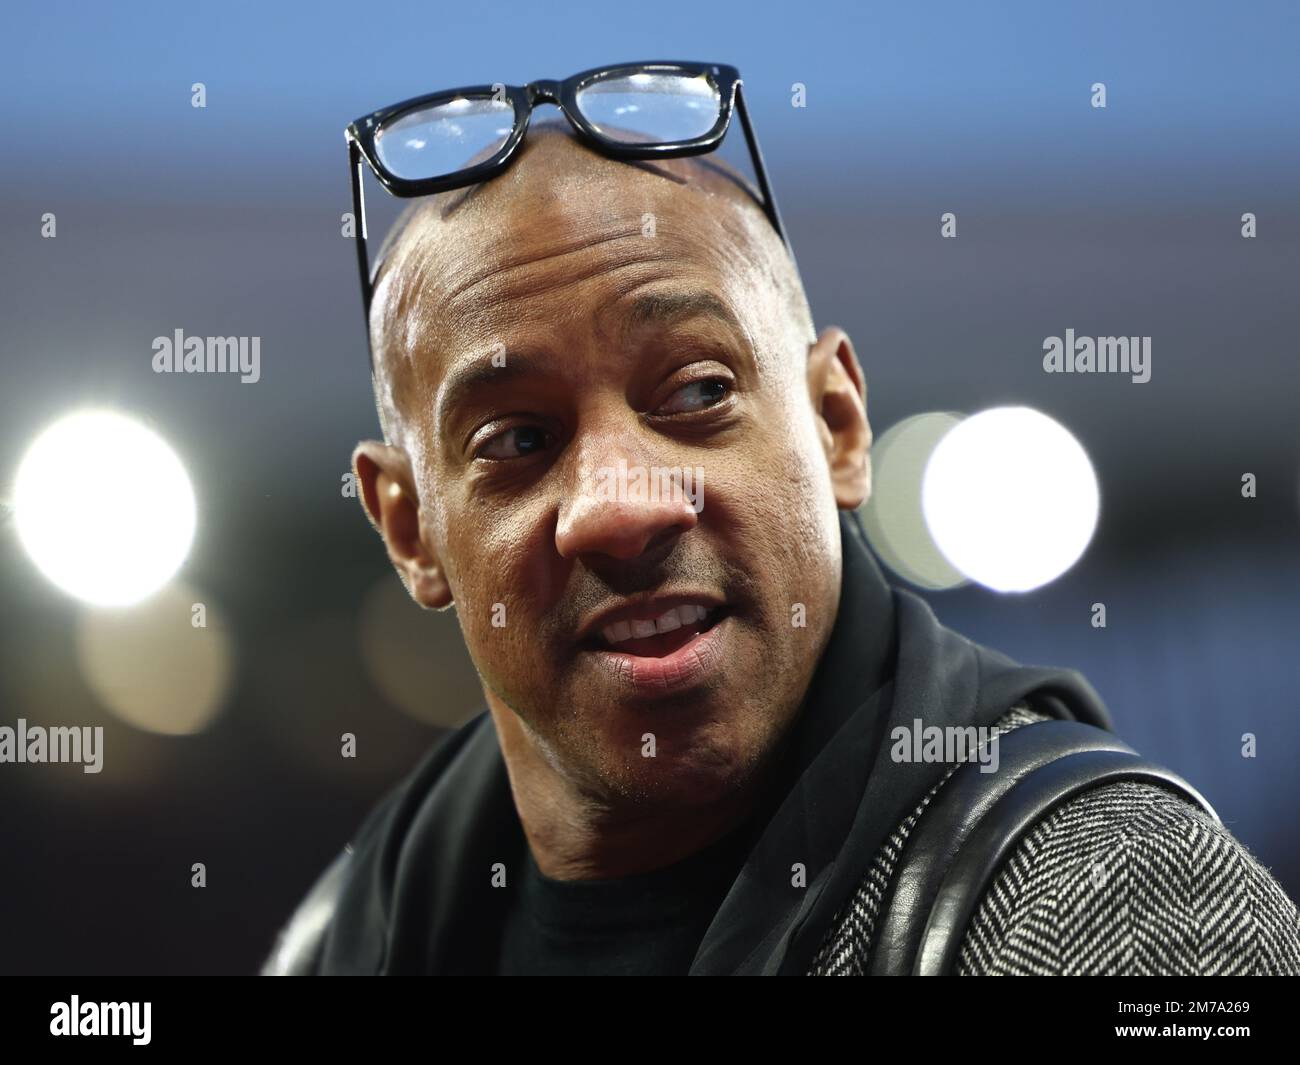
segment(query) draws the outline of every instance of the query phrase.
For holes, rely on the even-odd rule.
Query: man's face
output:
[[[763,766],[793,718],[834,621],[841,579],[837,505],[856,505],[852,483],[834,477],[835,466],[863,466],[869,434],[862,417],[857,457],[838,455],[814,389],[862,391],[848,339],[810,375],[811,328],[793,312],[784,251],[760,212],[731,181],[687,160],[641,168],[598,157],[564,134],[535,130],[519,161],[443,217],[441,206],[416,217],[395,243],[375,295],[376,335],[403,424],[403,447],[357,451],[368,504],[416,598],[430,607],[452,600],[507,751],[523,743],[583,793],[601,802],[685,805],[723,796]]]

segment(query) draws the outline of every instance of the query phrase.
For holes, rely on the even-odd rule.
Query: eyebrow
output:
[[[622,332],[627,333],[650,324],[668,324],[691,317],[701,316],[712,317],[743,333],[739,323],[730,307],[721,298],[706,290],[692,290],[683,292],[661,293],[648,293],[636,298],[622,323]]]
[[[542,373],[551,359],[540,352],[506,350],[503,366],[493,365],[491,352],[473,358],[462,368],[453,368],[440,386],[435,404],[435,425],[447,425],[447,415],[466,403],[476,392],[487,386],[499,386],[505,382]],[[696,317],[710,317],[733,329],[743,337],[748,335],[729,306],[715,294],[705,289],[681,292],[644,294],[636,299],[621,320],[619,330],[624,337],[650,325],[666,325]]]

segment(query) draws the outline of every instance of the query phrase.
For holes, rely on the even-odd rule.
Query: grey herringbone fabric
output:
[[[959,765],[954,765],[939,783],[928,792],[914,810],[894,831],[881,847],[873,860],[870,870],[850,902],[832,921],[831,929],[814,959],[810,975],[865,975],[876,924],[901,853],[913,828],[935,795]],[[992,725],[992,734],[1001,734],[1048,717],[1018,703]]]
[[[1021,843],[983,898],[961,948],[956,972],[965,975],[1071,974],[1152,975],[1275,975],[1300,973],[1300,920],[1295,906],[1272,877],[1229,832],[1179,796],[1159,786],[1128,782],[1096,788],[1048,815]]]
[[[961,947],[956,971],[963,975],[1137,974],[1300,974],[1300,913],[1273,878],[1228,831],[1178,795],[1154,785],[1126,782],[1096,787],[1049,814],[1022,840],[981,901]],[[883,846],[850,904],[836,918],[811,969],[811,975],[848,975],[865,973],[883,900],[911,832],[942,783],[932,790]],[[1019,706],[996,724],[1001,732],[1044,718]]]

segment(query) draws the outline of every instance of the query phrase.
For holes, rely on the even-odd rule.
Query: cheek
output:
[[[538,552],[545,544],[544,526],[528,525],[531,533],[524,530],[525,516],[520,508],[512,513],[507,527],[481,514],[467,514],[462,518],[452,517],[443,540],[447,557],[446,568],[466,645],[478,669],[486,678],[508,687],[508,678],[526,671],[538,656],[541,636],[538,618],[539,600],[547,594],[545,567]]]
[[[810,426],[802,447],[798,446],[791,452],[792,468],[790,483],[792,514],[798,514],[798,544],[802,545],[807,559],[820,568],[829,555],[839,555],[839,535],[838,510],[825,454],[815,436],[815,429]]]
[[[793,518],[795,514],[801,541],[815,557],[823,557],[826,551],[837,553],[839,530],[836,504],[829,466],[820,430],[820,423],[809,400],[805,386],[800,382],[792,385],[785,408],[783,448],[786,471],[786,500]]]
[[[486,684],[513,705],[521,704],[538,686],[549,687],[546,677],[547,660],[539,654],[536,624],[532,623],[528,603],[511,583],[517,576],[505,565],[488,567],[467,574],[455,607],[465,646],[476,669]]]
[[[758,435],[748,438],[729,476],[729,493],[738,504],[732,517],[750,527],[761,537],[776,541],[779,555],[820,559],[839,542],[837,511],[828,464],[806,396],[792,389],[771,407],[771,418]]]
[[[838,516],[824,455],[814,436],[811,420],[801,421],[797,414],[775,414],[762,428],[747,436],[743,447],[732,450],[725,461],[706,462],[704,522],[715,541],[747,571],[753,623],[770,637],[795,646],[816,635],[817,626],[812,619],[820,618],[836,577],[840,546]],[[810,628],[791,629],[791,617],[795,604],[804,604]]]

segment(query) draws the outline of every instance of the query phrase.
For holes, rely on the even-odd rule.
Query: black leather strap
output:
[[[954,772],[925,811],[909,839],[887,900],[872,958],[872,973],[932,975],[951,972],[967,925],[994,876],[1028,830],[1055,807],[1091,787],[1122,780],[1140,780],[1178,790],[1218,822],[1214,809],[1194,788],[1171,771],[1140,758],[1118,738],[1103,729],[1070,721],[1050,721],[1022,727],[999,737],[998,772],[986,774],[973,761]],[[276,948],[261,970],[264,975],[296,975],[313,973],[340,892],[346,880],[350,855],[345,849],[324,871],[280,934]]]
[[[1087,789],[1122,781],[1138,781],[1163,786],[1183,793],[1217,821],[1215,811],[1197,791],[1170,770],[1125,752],[1097,750],[1072,753],[1041,767],[1021,780],[974,829],[944,876],[924,931],[913,971],[919,975],[937,975],[952,972],[966,927],[994,877],[1023,837],[1044,815]]]
[[[274,949],[261,968],[260,975],[314,975],[328,929],[337,907],[339,895],[346,881],[351,853],[347,848],[339,853],[317,880],[279,933]]]
[[[923,814],[908,841],[881,919],[871,965],[873,974],[938,974],[951,972],[969,920],[997,872],[1026,832],[1053,808],[1090,788],[1123,780],[1141,780],[1177,790],[1217,820],[1217,816],[1203,796],[1173,772],[1141,758],[1114,735],[1102,729],[1072,721],[1047,721],[1025,726],[999,736],[998,771],[984,774],[976,762],[962,766],[946,781]]]

